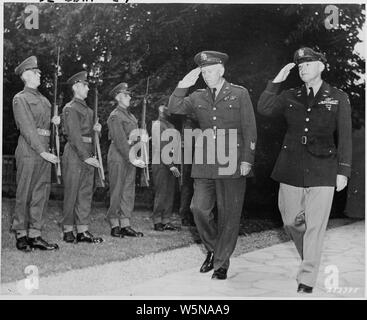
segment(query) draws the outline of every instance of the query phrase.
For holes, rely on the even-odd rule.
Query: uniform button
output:
[[[307,118],[305,120],[306,122],[310,122],[308,121],[311,119]]]
[[[215,130],[218,128],[215,126],[212,128]]]
[[[305,128],[304,131],[307,132],[310,130],[307,128]]]
[[[214,115],[213,120],[216,120],[216,116],[215,117]]]
[[[216,109],[214,106],[213,108],[214,112]]]
[[[309,108],[308,107],[307,112],[311,112],[311,108]]]
[[[232,108],[232,105],[229,105],[229,108]]]

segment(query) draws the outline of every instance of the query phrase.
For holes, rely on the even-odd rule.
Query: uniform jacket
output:
[[[66,144],[64,154],[70,161],[83,161],[93,156],[93,143],[88,143],[83,141],[83,137],[92,138],[94,134],[93,125],[94,127],[93,118],[93,110],[87,106],[87,104],[82,100],[74,97],[63,109],[63,117],[64,131],[67,136],[68,143]]]
[[[111,113],[107,121],[108,126],[109,130],[109,138],[111,142],[108,155],[108,161],[124,161],[132,165],[129,160],[129,156],[130,148],[133,142],[129,142],[129,138],[130,134],[134,129],[138,129],[138,121],[134,115],[127,110],[120,107],[116,107]]]
[[[351,109],[347,94],[323,82],[311,106],[307,106],[307,94],[305,84],[301,87],[280,92],[281,84],[269,82],[267,87],[260,97],[258,104],[258,113],[269,116],[280,114],[284,115],[287,125],[287,130],[280,153],[272,173],[272,178],[277,181],[299,187],[326,186],[335,186],[337,173],[349,177],[351,172],[352,148]]]
[[[160,117],[159,119],[152,122],[152,166],[166,166],[168,169],[178,164],[180,164],[180,160],[179,155],[181,151],[179,141],[180,143],[181,139],[179,132],[175,129],[174,125],[167,120]],[[172,148],[169,153],[169,157],[172,158],[173,162],[168,164],[163,162],[161,157],[163,149],[167,154],[165,148],[169,143]],[[170,133],[171,134],[176,133],[175,138],[168,141],[162,140],[162,133],[167,129],[171,129],[175,130]],[[160,160],[160,163],[153,163]]]
[[[38,90],[27,87],[25,87],[24,90],[16,94],[13,99],[13,112],[17,128],[20,130],[20,134],[16,153],[24,157],[39,157],[40,153],[49,151],[49,136],[43,136],[38,134],[37,129],[41,129],[50,130],[51,105],[47,98],[42,95]]]
[[[246,88],[229,83],[225,81],[214,102],[209,88],[197,90],[185,98],[188,88],[176,88],[169,100],[169,112],[179,114],[194,114],[199,124],[201,130],[212,129],[214,140],[214,151],[205,138],[203,144],[199,144],[197,138],[195,144],[195,154],[192,167],[192,178],[199,178],[217,179],[224,178],[236,178],[240,177],[240,164],[242,161],[253,164],[254,160],[255,148],[257,138],[256,125],[253,108],[248,92]],[[235,164],[234,170],[225,174],[218,170],[229,167],[228,159],[225,162],[222,155],[219,159],[217,153],[218,145],[221,150],[225,149],[225,156],[230,155],[229,150],[234,155],[229,161]],[[230,134],[229,129],[234,129],[234,133],[236,137],[237,143],[233,144],[234,140],[232,135],[231,137],[232,144],[229,140]],[[206,156],[214,153],[214,157]],[[222,144],[218,144],[220,140]]]

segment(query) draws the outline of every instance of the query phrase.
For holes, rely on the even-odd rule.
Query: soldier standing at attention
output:
[[[93,124],[93,110],[86,105],[85,101],[89,90],[86,71],[81,71],[68,79],[67,82],[72,88],[74,96],[72,100],[66,104],[63,110],[64,128],[67,138],[63,156],[64,192],[63,218],[62,222],[64,234],[63,240],[68,243],[80,242],[93,243],[99,243],[104,240],[99,237],[94,237],[88,230],[93,193],[94,169],[99,167],[99,162],[93,155],[93,146],[92,141],[93,131],[101,132],[101,124]],[[76,240],[73,231],[76,225],[77,233]]]
[[[172,223],[173,207],[175,191],[176,178],[180,177],[180,172],[174,163],[166,164],[162,161],[160,154],[151,156],[154,158],[161,160],[156,164],[152,164],[152,173],[155,192],[154,199],[154,206],[152,216],[155,231],[162,231],[171,230],[169,231],[179,230],[179,228]],[[166,105],[161,105],[158,108],[159,116],[157,120],[153,121],[152,126],[152,140],[160,143],[160,148],[154,148],[153,152],[160,152],[170,141],[162,141],[162,133],[168,129],[174,129],[174,125],[167,120],[168,113]],[[173,152],[177,152],[179,146],[173,147]]]
[[[215,268],[211,279],[226,279],[230,261],[229,260],[237,241],[246,186],[246,177],[250,172],[254,160],[255,146],[257,137],[255,120],[253,108],[247,89],[227,82],[223,77],[224,71],[224,65],[228,59],[228,54],[214,51],[204,51],[197,54],[194,59],[199,67],[189,72],[180,82],[170,98],[169,105],[169,113],[184,114],[194,114],[199,123],[200,129],[205,130],[201,137],[206,136],[206,148],[204,143],[195,145],[195,160],[192,166],[192,176],[194,180],[194,194],[191,203],[191,208],[200,237],[208,252],[207,257],[199,272],[207,272]],[[196,83],[201,72],[207,87],[206,89],[198,90],[186,97],[188,89]],[[224,171],[222,158],[229,154],[229,170]],[[215,223],[212,210],[217,202],[218,214],[218,223]],[[199,154],[203,155],[203,159],[196,160]],[[224,139],[225,144],[221,145]],[[213,157],[204,155],[214,155]]]
[[[43,219],[47,209],[47,203],[49,198],[51,182],[51,164],[58,163],[58,158],[49,151],[51,107],[50,101],[37,90],[40,84],[41,71],[37,67],[37,59],[34,55],[25,60],[15,69],[15,73],[20,76],[25,85],[24,90],[16,94],[13,99],[13,109],[15,121],[20,133],[15,154],[17,171],[16,176],[17,185],[15,209],[12,219],[12,229],[16,234],[16,245],[17,249],[28,253],[31,249],[52,250],[58,249],[58,244],[50,244],[41,238],[41,231],[43,224]],[[52,122],[58,126],[60,122],[60,117],[53,117]]]
[[[285,117],[287,124],[287,129],[282,148],[272,173],[272,178],[280,183],[279,194],[279,206],[285,229],[295,244],[302,261],[297,274],[298,293],[311,293],[316,282],[321,256],[322,245],[331,208],[335,186],[337,191],[341,191],[346,187],[351,171],[352,143],[351,116],[351,108],[347,94],[331,86],[321,79],[321,74],[325,68],[326,59],[324,55],[309,48],[301,48],[295,52],[294,63],[287,64],[267,87],[260,97],[258,104],[259,113],[270,116],[280,114]],[[300,88],[280,91],[282,83],[288,76],[291,69],[297,64],[299,75],[304,83]],[[336,133],[337,143],[333,140]]]
[[[108,169],[110,188],[110,205],[106,217],[110,224],[111,228],[111,236],[116,237],[122,237],[126,236],[135,237],[142,237],[144,233],[135,231],[130,224],[131,216],[134,208],[135,194],[135,189],[136,167],[142,168],[146,167],[144,161],[137,159],[130,160],[129,154],[130,148],[135,142],[130,135],[133,130],[138,128],[138,121],[132,113],[127,109],[130,105],[131,98],[127,83],[120,83],[110,91],[110,95],[117,101],[117,106],[111,113],[107,121],[109,132],[109,138],[111,142],[108,153]]]

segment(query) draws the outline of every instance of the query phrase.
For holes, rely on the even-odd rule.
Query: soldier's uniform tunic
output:
[[[107,122],[109,130],[109,138],[111,142],[108,153],[108,170],[110,186],[110,206],[107,214],[107,218],[111,224],[111,228],[119,225],[123,228],[130,226],[130,219],[134,208],[135,192],[135,183],[136,167],[130,162],[129,157],[130,148],[133,142],[129,140],[130,132],[138,128],[138,122],[134,115],[127,110],[121,107],[116,107],[111,113]]]
[[[15,121],[20,133],[16,150],[15,155],[17,170],[16,178],[17,184],[15,209],[12,224],[12,229],[26,236],[26,230],[29,230],[29,237],[34,238],[40,236],[40,231],[43,225],[43,218],[47,208],[47,202],[49,198],[51,178],[51,163],[43,159],[40,155],[43,152],[49,152],[50,126],[51,106],[49,101],[37,90],[25,86],[24,90],[15,95],[13,101],[13,109]]]
[[[215,161],[211,164],[207,156],[207,144],[195,144],[195,155],[200,154],[205,155],[201,163],[194,158],[191,175],[194,179],[194,194],[191,204],[191,209],[194,215],[195,222],[202,240],[208,251],[214,252],[214,269],[224,268],[229,269],[229,259],[235,247],[238,235],[241,213],[245,194],[246,178],[240,175],[240,162],[246,162],[253,164],[257,136],[255,119],[252,104],[247,89],[224,81],[222,88],[214,101],[209,88],[195,91],[186,98],[188,89],[182,88],[176,88],[170,98],[169,109],[170,113],[185,114],[194,114],[199,123],[201,130],[212,129],[214,133],[214,142],[219,138],[225,141],[225,155],[229,155],[229,129],[237,129],[237,142],[234,146],[235,157],[231,158],[229,162],[236,163],[234,170],[225,174],[219,172],[219,168],[228,167],[228,162],[225,166],[218,161],[216,143],[214,148],[215,154]],[[212,209],[217,201],[218,213],[218,225],[215,224]],[[218,129],[226,129],[223,133]],[[218,133],[222,134],[220,138]]]
[[[283,115],[287,123],[287,130],[280,153],[272,173],[272,178],[280,183],[279,198],[279,205],[286,231],[294,241],[302,260],[297,278],[298,282],[313,287],[316,281],[324,235],[331,207],[337,174],[349,177],[351,172],[351,150],[352,146],[351,131],[351,110],[348,96],[343,92],[323,82],[311,104],[307,105],[307,94],[305,84],[301,87],[280,92],[281,84],[269,82],[267,87],[260,97],[258,104],[258,112],[264,115]],[[299,214],[304,214],[305,224],[299,225],[294,222]]]
[[[175,193],[175,187],[176,179],[170,169],[175,164],[165,164],[159,155],[157,155],[157,159],[161,159],[160,164],[152,164],[152,173],[155,192],[154,201],[154,206],[152,214],[153,224],[161,223],[166,224],[171,222],[173,205]],[[160,141],[160,148],[151,152],[162,151],[165,146],[170,142],[161,140],[161,134],[167,129],[174,129],[174,126],[170,122],[162,118],[160,118],[152,123],[152,141]],[[172,151],[177,153],[179,146],[174,146]],[[159,134],[159,137],[153,136],[155,134]],[[152,159],[156,158],[153,154]]]
[[[64,200],[62,225],[68,227],[76,225],[78,233],[85,232],[88,228],[93,194],[94,168],[83,161],[93,156],[93,149],[92,138],[94,133],[93,128],[93,110],[88,107],[84,100],[73,98],[63,109],[64,130],[67,136],[67,141],[62,158],[63,170],[64,192]]]

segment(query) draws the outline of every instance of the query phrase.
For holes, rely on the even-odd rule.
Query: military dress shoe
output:
[[[176,226],[171,223],[166,223],[168,224],[163,224],[163,230],[168,231],[179,231],[180,229],[180,228]]]
[[[95,243],[99,243],[103,242],[103,239],[99,237],[95,237],[88,231],[86,231],[82,233],[77,233],[77,237],[76,238],[77,242]]]
[[[297,292],[300,293],[302,293],[311,294],[313,290],[313,287],[308,286],[304,284],[300,283],[298,286]]]
[[[157,223],[155,224],[154,225],[154,230],[157,231],[164,231],[164,225],[161,223]]]
[[[28,242],[28,240],[26,236],[24,236],[17,239],[16,240],[16,248],[21,251],[26,252],[31,252],[32,250]]]
[[[207,256],[203,264],[200,269],[201,274],[202,273],[204,273],[208,272],[214,268],[213,261],[214,263],[214,254],[213,252],[209,252],[208,251]]]
[[[223,280],[227,278],[227,269],[223,268],[218,268],[220,269],[215,270],[212,276],[212,280],[213,279]]]
[[[63,238],[63,242],[64,241],[68,243],[75,243],[76,241],[76,239],[73,232],[71,231],[67,232],[64,232]]]
[[[39,236],[40,237],[32,238],[28,238],[29,245],[30,245],[32,249],[48,250],[50,251],[59,249],[59,246],[56,244],[51,244],[46,241]]]
[[[111,236],[114,237],[123,238],[124,236],[121,232],[121,230],[119,226],[115,227],[114,226],[111,230]]]
[[[139,237],[143,237],[143,233],[142,232],[138,232],[133,229],[130,226],[128,227],[121,228],[121,233],[124,235],[122,236]]]

